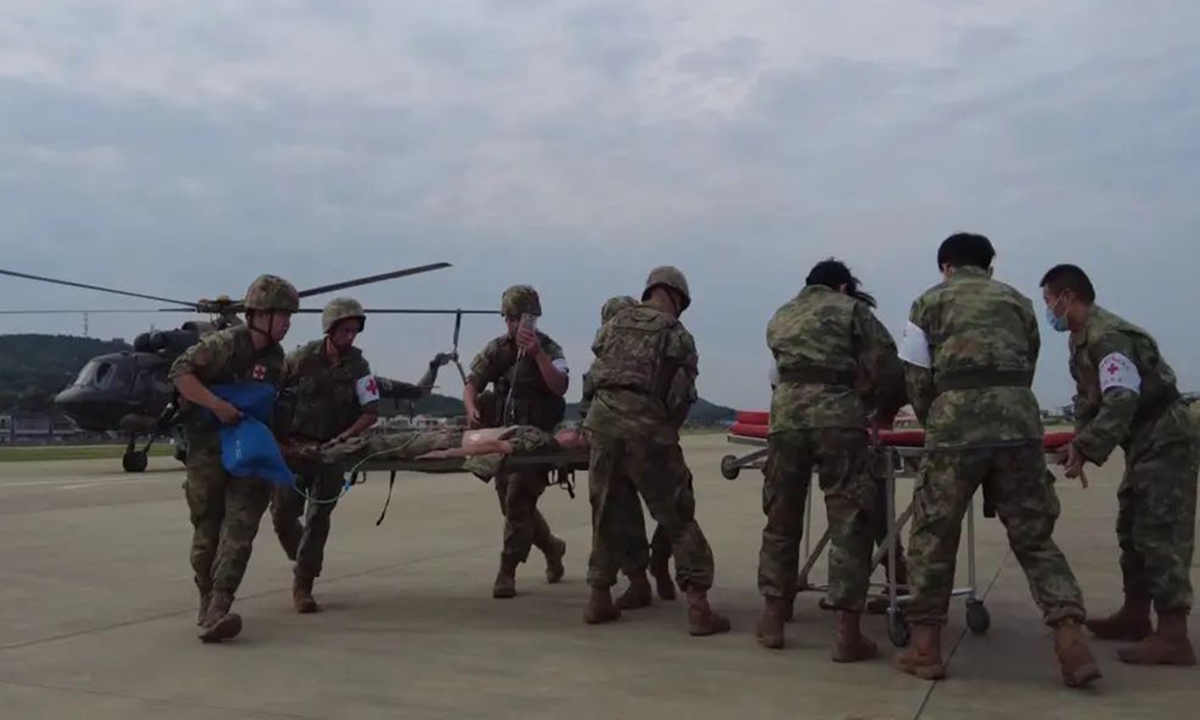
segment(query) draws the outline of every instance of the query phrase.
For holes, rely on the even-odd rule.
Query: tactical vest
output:
[[[665,348],[671,331],[679,321],[664,313],[643,313],[636,310],[621,311],[610,320],[602,349],[588,372],[595,390],[624,390],[646,395],[666,402],[671,377],[678,368],[664,358]]]
[[[563,397],[553,392],[546,384],[537,365],[526,355],[517,363],[515,344],[504,345],[505,351],[503,359],[505,370],[494,383],[494,399],[488,413],[493,421],[492,426],[531,425],[550,433],[565,418],[566,401]],[[539,333],[539,342],[543,336]]]
[[[233,354],[229,363],[222,367],[208,369],[201,381],[208,387],[239,382],[266,382],[278,387],[282,380],[283,366],[282,351],[276,347],[266,348],[260,353],[256,351],[248,333],[252,331],[244,325],[220,331],[233,335]],[[219,420],[206,408],[184,401],[180,398],[180,411],[176,420],[184,429],[194,432],[209,432],[217,430],[221,425]]]
[[[283,405],[290,406],[291,420],[282,426],[288,434],[322,441],[331,439],[354,423],[362,415],[355,387],[356,377],[362,374],[361,355],[354,353],[346,357],[336,366],[327,365],[323,356],[323,346],[319,345],[314,349],[307,349],[296,370],[294,383],[283,393],[288,396]]]

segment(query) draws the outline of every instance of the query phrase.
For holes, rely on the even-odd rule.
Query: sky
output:
[[[843,259],[881,303],[877,314],[899,340],[912,300],[941,279],[934,260],[940,240],[960,229],[987,234],[998,250],[994,276],[1028,294],[1041,314],[1039,278],[1055,262],[1075,262],[1090,272],[1102,304],[1151,331],[1187,390],[1200,390],[1200,337],[1195,323],[1200,219],[1200,4],[1183,0],[842,1],[601,0],[455,1],[437,3],[190,0],[7,0],[0,31],[0,268],[182,299],[241,294],[260,272],[280,273],[301,288],[442,260],[454,267],[351,291],[367,306],[497,309],[505,286],[525,282],[538,288],[545,312],[538,326],[562,345],[575,376],[568,398],[577,400],[602,302],[614,294],[638,294],[651,267],[673,263],[687,274],[695,301],[682,319],[698,341],[701,396],[740,409],[764,408],[770,397],[765,327],[773,312],[800,290],[810,266],[829,255]],[[432,354],[451,348],[451,318],[376,316],[359,340],[377,373],[415,381]],[[156,308],[156,303],[0,276],[0,309]],[[1070,402],[1066,339],[1043,322],[1036,391],[1045,408]],[[162,313],[89,315],[91,336],[124,338],[198,317]],[[83,333],[82,315],[0,315],[0,332]],[[460,342],[464,363],[504,326],[497,315],[466,318]],[[315,315],[295,322],[288,346],[320,335]],[[442,371],[439,392],[461,394],[457,373]]]

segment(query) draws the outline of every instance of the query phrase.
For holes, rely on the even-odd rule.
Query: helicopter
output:
[[[1,269],[2,275],[169,303],[177,307],[150,309],[75,311],[43,310],[8,310],[4,314],[83,312],[190,312],[209,315],[208,321],[185,321],[178,328],[141,333],[135,337],[132,350],[100,355],[87,360],[72,383],[54,397],[55,406],[83,430],[93,432],[118,432],[128,437],[121,467],[128,473],[144,472],[148,464],[148,451],[158,439],[171,435],[175,460],[186,462],[186,431],[174,422],[178,407],[178,396],[167,374],[174,360],[207,334],[244,323],[238,316],[244,309],[242,300],[233,300],[227,295],[191,302]],[[344,289],[451,267],[450,263],[438,262],[300,290],[300,299]],[[453,361],[464,383],[467,377],[458,358],[458,343],[463,315],[497,314],[490,310],[452,309],[378,308],[365,310],[367,314],[436,314],[455,315],[452,351],[443,355]],[[381,397],[403,400],[416,400],[428,392],[430,388],[377,376]],[[301,307],[297,313],[320,313],[323,309]],[[139,449],[138,439],[149,438]]]

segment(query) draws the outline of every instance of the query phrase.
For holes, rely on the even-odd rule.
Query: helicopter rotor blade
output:
[[[62,285],[94,290],[120,295],[164,302],[185,306],[194,309],[196,304],[191,302],[120,290],[99,286],[17,272],[0,268],[0,274],[27,279]]]
[[[155,313],[159,310],[149,309],[41,309],[37,310],[0,310],[0,314],[10,315],[31,314],[118,314],[141,313]],[[191,312],[190,310],[180,310]]]
[[[354,287],[396,278],[408,276],[444,268],[451,267],[451,263],[441,262],[398,270],[390,272],[322,286],[301,291],[298,295],[303,298],[347,288]]]

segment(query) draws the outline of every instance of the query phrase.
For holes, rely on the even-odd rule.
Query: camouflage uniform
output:
[[[825,495],[830,534],[828,607],[839,611],[839,628],[844,631],[837,658],[847,660],[875,654],[869,641],[858,639],[856,620],[864,605],[872,569],[873,529],[877,524],[876,484],[870,473],[866,407],[857,387],[874,403],[877,396],[881,417],[892,419],[904,401],[904,376],[894,340],[865,302],[822,285],[811,285],[777,310],[766,328],[767,345],[776,359],[779,379],[772,397],[767,459],[764,470],[763,509],[767,522],[763,531],[758,576],[759,590],[767,600],[759,636],[768,647],[782,647],[786,606],[795,593],[805,503],[814,466]]]
[[[240,632],[241,618],[229,611],[246,570],[262,516],[270,502],[271,486],[262,479],[230,477],[221,463],[220,422],[206,410],[180,398],[180,422],[187,432],[189,447],[186,459],[185,493],[194,530],[190,553],[195,582],[201,598],[198,622],[202,640],[226,639]],[[207,387],[237,382],[254,381],[273,383],[277,388],[282,378],[285,359],[283,350],[275,343],[256,351],[252,337],[254,331],[247,325],[239,325],[206,335],[175,359],[167,377],[172,380],[191,374]],[[248,310],[280,310],[294,312],[300,301],[292,284],[273,276],[262,276],[252,284],[245,301]]]
[[[1200,451],[1195,423],[1177,389],[1175,373],[1161,355],[1154,339],[1145,331],[1097,305],[1091,305],[1085,325],[1070,336],[1070,370],[1077,387],[1074,406],[1077,435],[1073,443],[1085,460],[1101,466],[1118,445],[1124,450],[1125,470],[1118,492],[1119,512],[1116,527],[1127,608],[1116,616],[1087,623],[1100,638],[1140,640],[1150,635],[1149,609],[1152,601],[1162,625],[1181,624],[1193,604],[1190,574],[1194,544],[1197,477],[1200,472]],[[1141,653],[1124,651],[1124,659],[1135,658]],[[1136,619],[1130,616],[1131,605],[1139,608]]]
[[[706,635],[729,630],[729,621],[710,610],[706,593],[713,583],[714,563],[711,549],[695,517],[695,501],[688,471],[679,442],[679,430],[697,398],[695,379],[698,373],[698,356],[693,338],[677,318],[646,302],[655,288],[664,287],[682,298],[680,312],[690,303],[686,280],[676,268],[662,267],[651,271],[640,305],[620,311],[598,331],[592,347],[596,359],[589,371],[589,382],[594,392],[583,427],[591,439],[589,482],[593,535],[587,580],[593,591],[584,620],[593,624],[617,619],[621,611],[612,604],[609,588],[615,584],[617,571],[630,555],[628,538],[637,536],[634,526],[644,527],[638,495],[669,536],[679,585],[688,595],[691,634]]]
[[[657,524],[651,540],[647,541],[641,503],[637,502],[636,507],[639,522],[630,521],[627,527],[629,534],[625,541],[625,557],[620,560],[621,570],[631,581],[631,586],[617,601],[617,606],[623,610],[649,606],[652,602],[652,595],[646,577],[647,569],[654,576],[658,594],[662,599],[673,599],[676,595],[676,589],[670,574],[669,565],[672,550],[668,533],[661,524]],[[638,304],[636,299],[628,295],[611,297],[601,308],[601,327],[620,311]],[[581,419],[585,421],[595,389],[588,373],[584,373],[582,397],[580,408]],[[690,490],[693,482],[689,470],[687,484]]]
[[[335,439],[365,414],[377,415],[379,392],[369,364],[358,347],[347,347],[335,365],[328,358],[325,350],[327,340],[323,337],[300,346],[288,355],[282,395],[289,407],[286,426],[276,430],[291,443],[325,443]],[[293,468],[298,472],[297,488],[276,488],[272,503],[272,518],[275,531],[289,558],[295,560],[294,599],[299,612],[312,612],[320,609],[311,596],[313,580],[321,574],[325,547],[330,530],[331,517],[344,483],[341,468],[321,463],[302,463]],[[352,301],[337,298],[328,305],[323,322],[325,332],[329,333],[339,321],[363,318],[361,306]]]
[[[491,340],[472,362],[466,382],[481,394],[490,383],[494,388],[492,407],[484,420],[484,426],[531,425],[549,433],[564,419],[566,401],[547,386],[536,363],[527,357],[518,358],[518,347],[515,339],[506,334]],[[561,561],[566,543],[553,535],[546,520],[537,507],[537,503],[550,481],[548,469],[521,468],[500,472],[494,479],[501,512],[505,520],[501,565],[494,590],[495,597],[511,597],[515,594],[514,579],[516,566],[526,561],[532,545],[542,551],[547,560],[547,580],[553,583],[561,579],[564,571]],[[541,316],[540,300],[535,290],[528,286],[512,286],[502,295],[501,312],[508,316],[527,314]],[[562,348],[546,334],[536,331],[542,350],[564,373],[568,369]]]
[[[898,658],[903,669],[930,679],[943,676],[937,630],[945,623],[954,578],[963,516],[978,487],[988,485],[1011,548],[1028,580],[1031,591],[1048,624],[1055,627],[1061,662],[1064,648],[1077,652],[1083,640],[1077,629],[1085,616],[1082,594],[1068,562],[1051,537],[1061,509],[1045,461],[1040,408],[1031,387],[1041,340],[1030,300],[1006,284],[993,280],[988,271],[974,267],[958,267],[950,278],[928,290],[914,302],[902,344],[909,398],[926,432],[926,456],[915,488],[908,565],[913,595],[905,614],[916,627],[909,653]]]

